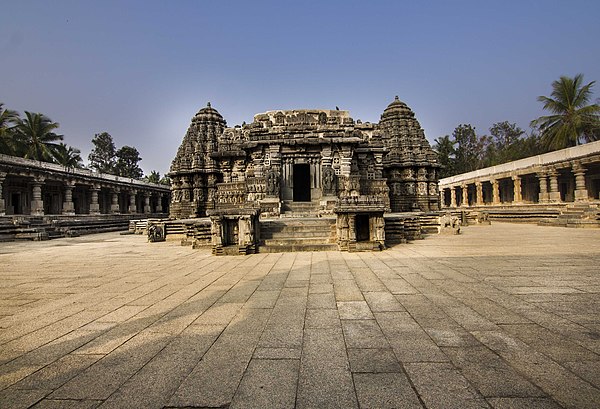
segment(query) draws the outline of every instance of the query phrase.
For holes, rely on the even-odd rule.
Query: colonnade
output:
[[[53,164],[0,155],[0,215],[65,215],[136,214],[167,213],[170,199],[170,187],[111,175],[100,174],[86,170],[72,169]]]
[[[598,200],[600,192],[600,157],[598,161],[592,160],[581,161],[577,160],[545,166],[533,166],[513,171],[496,173],[490,172],[484,176],[470,175],[478,171],[440,180],[440,199],[442,206],[451,208],[475,206],[496,205],[516,205],[536,203],[540,204]],[[454,179],[451,183],[447,179]]]

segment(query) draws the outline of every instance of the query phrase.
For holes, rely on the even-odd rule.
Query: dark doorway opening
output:
[[[560,200],[562,201],[566,201],[567,197],[568,189],[568,184],[566,183],[561,183],[559,184]]]
[[[369,215],[357,215],[355,220],[356,232],[356,241],[370,241],[370,236]]]
[[[13,214],[22,214],[21,201],[21,194],[17,193],[13,193],[11,196],[11,203],[13,210]]]
[[[309,164],[295,164],[293,167],[293,202],[311,202],[310,183],[310,168]]]
[[[224,246],[234,245],[238,245],[238,220],[223,220],[224,227],[224,236],[222,240]]]

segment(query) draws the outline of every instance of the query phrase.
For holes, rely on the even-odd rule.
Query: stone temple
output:
[[[315,109],[275,110],[255,115],[252,123],[228,127],[222,115],[209,104],[195,115],[172,163],[169,175],[172,179],[170,215],[174,219],[211,218],[211,244],[215,253],[220,255],[228,247],[234,253],[246,254],[276,245],[274,232],[283,230],[296,231],[294,244],[328,245],[342,250],[381,249],[385,247],[385,214],[404,212],[426,212],[439,210],[438,167],[437,155],[431,148],[412,110],[396,97],[383,112],[378,124],[353,120],[348,111]]]

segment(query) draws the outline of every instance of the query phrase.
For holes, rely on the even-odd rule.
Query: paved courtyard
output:
[[[113,233],[44,242],[0,243],[0,407],[79,408],[111,407],[134,408],[190,407],[271,408],[385,408],[481,408],[598,408],[600,404],[600,231],[496,223],[491,226],[468,226],[460,236],[435,236],[378,253],[347,253],[329,252],[270,254],[216,258],[205,250],[193,250],[172,242],[148,244],[143,236],[123,236]]]

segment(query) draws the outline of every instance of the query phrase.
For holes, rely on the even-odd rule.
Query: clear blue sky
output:
[[[314,1],[26,1],[0,0],[0,101],[12,110],[42,112],[61,124],[66,143],[80,148],[86,160],[94,133],[108,131],[118,147],[131,144],[141,152],[143,171],[167,171],[192,117],[209,100],[231,126],[252,121],[253,114],[273,109],[320,108],[349,110],[353,118],[375,122],[396,94],[414,110],[429,140],[451,133],[459,123],[471,123],[484,134],[494,122],[507,120],[527,129],[530,121],[543,113],[535,97],[551,93],[551,83],[561,75],[584,74],[585,81],[600,80],[600,1],[591,1]],[[600,85],[595,86],[595,98],[600,96]]]

